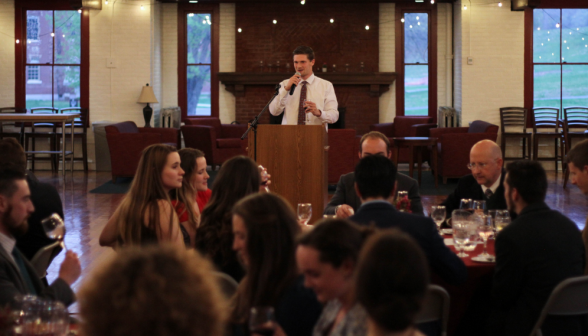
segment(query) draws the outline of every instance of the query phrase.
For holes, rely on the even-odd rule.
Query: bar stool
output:
[[[88,172],[87,147],[87,131],[89,124],[88,122],[89,118],[89,110],[86,108],[73,107],[71,108],[63,108],[59,111],[62,113],[80,113],[80,117],[75,119],[74,124],[74,139],[81,139],[82,143],[82,157],[74,157],[74,161],[82,161],[83,163],[84,171]],[[70,124],[66,123],[66,130],[72,125]]]
[[[501,131],[501,147],[504,160],[523,159],[531,159],[531,144],[532,134],[527,132],[526,126],[527,116],[527,109],[522,107],[505,107],[500,109]],[[506,157],[506,139],[509,138],[522,139],[522,157]],[[510,131],[506,130],[510,127]]]
[[[25,152],[28,152],[29,144],[29,140],[33,138],[32,147],[32,151],[35,152],[36,142],[35,140],[39,138],[44,139],[49,139],[50,143],[50,151],[57,151],[57,132],[56,130],[58,125],[55,123],[33,123],[31,126],[31,131],[25,133]],[[31,113],[36,114],[58,114],[58,108],[47,107],[30,108]],[[48,157],[37,158],[37,160],[47,160],[51,161],[52,171],[58,171],[58,155],[52,154]],[[29,153],[26,155],[31,157],[31,170],[35,169],[35,156],[44,153]],[[39,132],[34,127],[41,127],[50,128],[50,131]]]
[[[5,137],[12,137],[17,138],[20,144],[23,145],[24,139],[24,129],[25,123],[14,123],[13,126],[20,127],[20,132],[4,132],[3,127],[4,126],[2,122],[0,122],[0,139],[3,139]],[[0,113],[27,113],[27,108],[10,107],[4,107],[0,109]]]
[[[556,108],[542,107],[537,108],[533,108],[533,159],[539,161],[549,161],[554,160],[556,175],[558,171],[558,159],[561,159],[563,163],[565,142],[563,130],[560,130],[560,126],[563,126],[563,121],[559,119],[560,110]],[[554,139],[554,149],[555,153],[553,157],[538,157],[538,148],[539,140],[544,138],[549,139]],[[558,156],[558,140],[560,140],[560,153]],[[541,132],[538,131],[544,129],[548,129],[553,131]]]

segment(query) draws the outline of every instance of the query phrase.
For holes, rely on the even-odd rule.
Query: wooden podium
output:
[[[322,218],[322,213],[328,201],[327,163],[328,139],[325,127],[321,125],[275,125],[259,124],[257,132],[257,163],[264,166],[271,176],[271,182],[270,189],[288,200],[296,212],[298,203],[311,203],[313,212],[312,219],[308,223],[314,223]],[[254,135],[252,131],[248,136],[248,154],[254,160]]]

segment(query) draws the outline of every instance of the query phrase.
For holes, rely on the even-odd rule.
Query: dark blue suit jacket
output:
[[[386,202],[371,202],[363,205],[359,208],[356,214],[349,219],[361,225],[369,225],[374,224],[379,228],[398,228],[411,236],[420,245],[426,256],[431,269],[442,278],[449,283],[454,284],[459,284],[465,282],[467,278],[467,270],[465,265],[461,259],[445,245],[442,238],[438,233],[434,222],[429,218],[397,211],[392,205]]]

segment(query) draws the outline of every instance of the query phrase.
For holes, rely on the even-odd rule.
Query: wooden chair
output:
[[[74,157],[74,161],[82,161],[83,163],[84,171],[88,172],[87,147],[87,130],[89,126],[89,110],[86,108],[73,107],[71,108],[63,108],[59,111],[62,113],[80,113],[80,118],[76,118],[74,121],[74,139],[81,139],[82,143],[82,157]],[[66,124],[66,130],[72,125],[70,124]]]
[[[440,335],[447,336],[447,329],[449,317],[450,299],[448,292],[443,288],[437,285],[428,285],[427,291],[421,310],[417,315],[415,319],[415,324],[426,323],[436,321],[440,321],[441,331]]]
[[[20,132],[4,132],[3,127],[4,126],[2,122],[0,122],[0,139],[3,139],[5,137],[13,137],[18,139],[21,145],[23,145],[24,139],[24,129],[25,123],[16,123],[11,125],[16,127],[20,127]],[[27,108],[10,107],[4,107],[0,109],[0,113],[27,113]]]
[[[565,140],[564,138],[563,127],[560,129],[564,122],[559,118],[560,110],[556,108],[542,107],[537,108],[533,108],[533,159],[539,161],[554,161],[556,174],[558,171],[558,160],[562,160],[563,163]],[[553,157],[538,157],[539,139],[554,139],[554,150],[555,152]],[[558,154],[558,140],[560,140],[559,149],[560,147],[560,154]],[[545,132],[539,132],[543,129],[549,130]]]
[[[572,142],[574,138],[584,139],[588,139],[588,107],[569,107],[564,109],[564,127],[565,149],[565,154],[567,154],[572,147]],[[567,163],[564,166],[564,181],[563,188],[566,188],[569,177],[569,171],[567,168]],[[574,131],[570,131],[573,127]]]
[[[504,160],[523,159],[531,159],[531,147],[532,134],[527,132],[526,128],[527,112],[527,108],[517,107],[505,107],[500,109],[501,131],[501,148]],[[522,157],[506,157],[506,143],[508,138],[522,139]]]
[[[28,152],[29,144],[29,140],[33,138],[32,147],[32,151],[35,152],[36,142],[38,138],[50,140],[50,151],[57,151],[57,129],[58,125],[55,123],[33,123],[31,126],[31,131],[25,133],[25,152]],[[31,113],[46,114],[56,114],[60,111],[56,108],[48,107],[37,107],[30,109]],[[48,158],[39,158],[36,160],[47,160],[51,161],[52,171],[58,171],[58,162],[59,156],[55,154],[51,154]],[[27,156],[31,156],[31,170],[35,169],[35,156],[44,153],[27,153]],[[52,130],[41,132],[36,131],[35,127],[40,127],[49,128]]]

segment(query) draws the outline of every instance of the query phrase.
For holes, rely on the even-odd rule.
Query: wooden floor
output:
[[[122,194],[90,194],[89,191],[110,180],[110,173],[104,172],[92,172],[86,173],[80,172],[66,173],[65,180],[61,174],[55,175],[47,171],[38,171],[34,173],[41,181],[53,184],[59,192],[63,202],[67,230],[65,241],[67,248],[78,253],[83,268],[82,277],[74,285],[74,290],[77,290],[84,277],[101,261],[114,255],[112,248],[99,247],[98,238],[102,229],[122,198]],[[563,175],[550,172],[548,176],[549,182],[548,196],[546,201],[549,206],[563,213],[575,222],[579,229],[583,229],[588,209],[588,199],[573,185],[569,184],[567,189],[563,190]],[[57,277],[59,267],[65,254],[61,253],[56,258],[48,271],[49,282]],[[446,196],[430,196],[422,195],[425,212],[429,212],[430,206],[441,202]],[[77,309],[74,305],[72,311]]]

